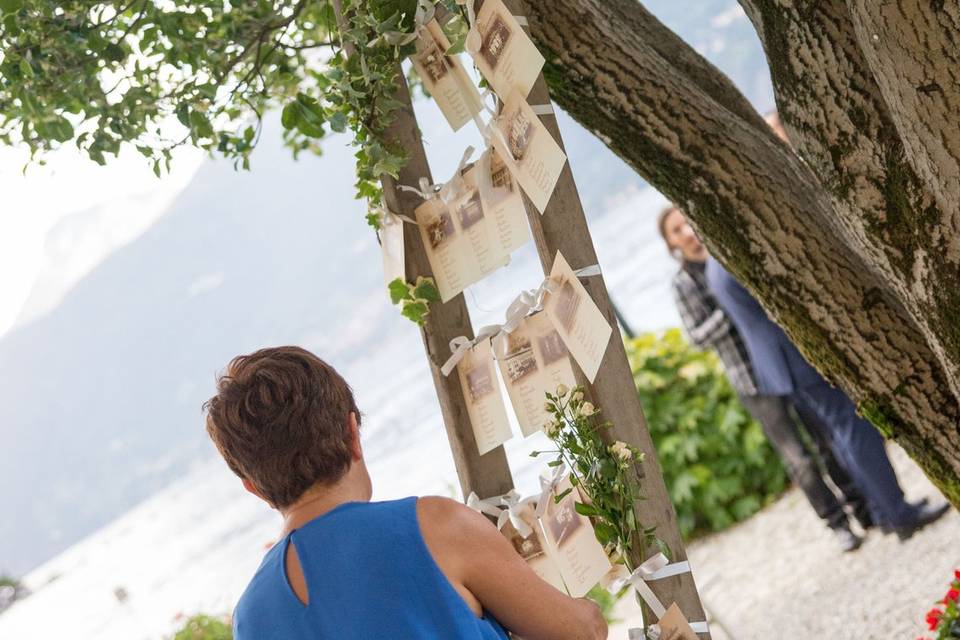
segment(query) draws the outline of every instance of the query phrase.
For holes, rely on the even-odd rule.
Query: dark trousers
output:
[[[815,511],[832,529],[849,525],[842,504],[847,503],[861,523],[867,522],[867,505],[845,468],[834,456],[828,434],[819,421],[816,414],[809,414],[797,408],[815,450],[823,464],[823,469],[843,496],[843,500],[839,499],[825,481],[816,456],[812,454],[806,445],[796,421],[790,412],[790,402],[786,397],[764,395],[740,396],[741,402],[748,411],[761,425],[767,438],[780,457],[791,480],[800,488]]]
[[[880,525],[901,526],[908,524],[915,518],[914,508],[907,503],[886,452],[882,436],[869,422],[857,415],[853,402],[841,391],[831,386],[825,380],[796,390],[791,397],[795,405],[804,413],[815,414],[828,433],[833,451],[840,462],[847,470],[866,499],[875,523]]]

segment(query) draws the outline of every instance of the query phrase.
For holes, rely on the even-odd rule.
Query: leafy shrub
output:
[[[647,333],[627,342],[627,350],[639,395],[672,501],[676,509],[681,531],[686,538],[722,529],[753,514],[777,497],[785,489],[787,478],[778,458],[766,439],[759,424],[753,420],[739,402],[714,352],[699,351],[688,344],[678,328],[656,333]]]
[[[203,614],[198,614],[187,619],[182,628],[173,636],[173,640],[233,640],[232,629],[228,620]]]

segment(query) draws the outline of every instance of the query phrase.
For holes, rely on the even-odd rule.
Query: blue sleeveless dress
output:
[[[507,640],[507,634],[496,620],[489,616],[478,618],[440,570],[424,542],[417,518],[415,497],[393,501],[369,503],[345,503],[293,531],[276,544],[267,554],[234,611],[234,640],[358,639],[397,640]],[[309,605],[302,604],[291,588],[284,569],[287,544],[294,544],[307,584]]]

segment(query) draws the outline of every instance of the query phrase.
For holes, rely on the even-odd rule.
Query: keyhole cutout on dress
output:
[[[306,581],[296,548],[291,538],[289,536],[285,552],[285,571],[288,583],[298,600],[305,606],[309,604],[309,596]]]

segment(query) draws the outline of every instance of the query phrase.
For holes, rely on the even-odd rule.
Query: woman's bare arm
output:
[[[418,500],[418,513],[423,534],[428,547],[441,569],[454,585],[465,587],[483,607],[507,628],[527,640],[594,640],[607,638],[607,625],[596,604],[588,600],[572,598],[540,579],[490,521],[461,504],[445,498],[429,497]]]

